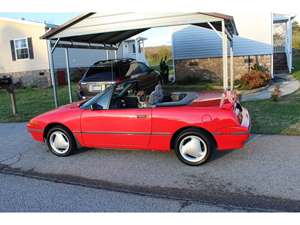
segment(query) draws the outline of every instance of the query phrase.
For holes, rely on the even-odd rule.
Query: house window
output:
[[[132,47],[133,53],[136,53],[136,48],[135,44],[132,44]]]
[[[28,40],[27,38],[24,38],[20,39],[15,39],[14,41],[15,51],[16,59],[28,59],[29,57],[29,53]]]

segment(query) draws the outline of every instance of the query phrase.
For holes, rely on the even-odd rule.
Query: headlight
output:
[[[40,123],[39,122],[33,119],[32,118],[29,122],[30,125],[36,126]]]

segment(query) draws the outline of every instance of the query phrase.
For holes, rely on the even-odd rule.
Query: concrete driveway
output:
[[[8,124],[0,124],[0,173],[13,174],[58,182],[98,188],[170,198],[190,200],[200,200],[208,203],[233,205],[245,207],[270,210],[293,211],[300,211],[300,137],[272,135],[254,135],[244,149],[219,153],[208,163],[199,167],[192,167],[182,164],[176,157],[174,153],[146,152],[142,151],[96,150],[83,149],[66,158],[59,158],[51,154],[45,145],[33,141],[27,132],[24,123],[12,123]]]

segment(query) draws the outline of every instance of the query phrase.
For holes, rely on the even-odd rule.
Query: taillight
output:
[[[243,119],[243,115],[242,113],[243,109],[239,102],[236,102],[234,105],[234,111],[238,119],[240,124],[242,123]]]
[[[240,125],[242,123],[243,119],[243,117],[242,112],[240,112],[237,117],[238,117]]]

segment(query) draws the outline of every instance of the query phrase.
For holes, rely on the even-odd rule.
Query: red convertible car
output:
[[[205,163],[210,157],[214,150],[223,150],[241,148],[250,136],[250,119],[247,109],[246,111],[229,91],[221,97],[221,93],[209,94],[204,94],[193,92],[176,92],[168,93],[164,92],[159,83],[151,93],[144,92],[135,81],[127,81],[110,87],[101,93],[88,100],[63,106],[59,108],[33,118],[26,126],[34,139],[41,142],[46,142],[52,153],[58,156],[68,156],[76,149],[82,147],[141,150],[169,151],[173,149],[181,161],[189,165],[199,165]]]

